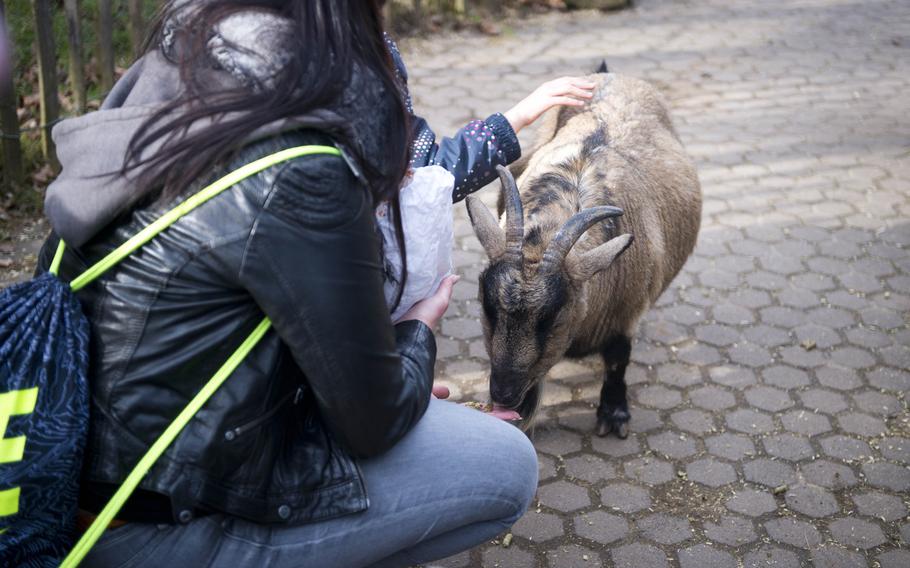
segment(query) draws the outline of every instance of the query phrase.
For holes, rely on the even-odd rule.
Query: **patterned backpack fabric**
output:
[[[75,568],[97,541],[155,462],[272,326],[265,317],[147,451],[85,533],[75,542],[78,484],[89,419],[89,390],[87,381],[89,325],[75,294],[197,207],[246,178],[281,162],[312,154],[342,155],[335,147],[307,145],[284,150],[242,166],[198,192],[142,230],[68,284],[56,277],[66,245],[61,241],[48,273],[0,292],[0,566],[35,568],[56,567]]]
[[[31,281],[13,286],[0,293],[0,532],[0,566],[48,567],[56,565],[72,546],[77,502],[79,471],[88,428],[88,407],[87,362],[89,325],[71,288],[51,274],[45,274]]]

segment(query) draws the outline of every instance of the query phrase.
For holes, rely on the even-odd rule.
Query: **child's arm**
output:
[[[528,96],[504,114],[497,113],[482,121],[473,121],[460,130],[451,138],[445,138],[436,145],[433,132],[422,118],[414,116],[416,130],[415,142],[412,148],[412,166],[439,165],[450,171],[455,177],[454,202],[458,201],[497,178],[496,165],[509,165],[521,156],[517,132],[534,122],[547,110],[555,106],[582,106],[593,97],[594,82],[584,78],[564,77],[543,84]]]
[[[450,138],[446,137],[437,143],[433,132],[422,118],[414,116],[415,139],[411,152],[411,164],[414,168],[429,165],[439,165],[452,173],[455,179],[453,202],[458,202],[496,178],[496,165],[509,165],[521,156],[520,144],[515,132],[503,114],[495,114],[483,121],[476,120],[469,123]]]
[[[497,178],[496,166],[510,164],[522,156],[517,132],[534,121],[546,110],[557,105],[581,106],[593,96],[594,83],[586,79],[566,77],[545,83],[504,114],[496,113],[484,120],[476,120],[469,123],[453,136],[444,138],[437,143],[435,134],[424,119],[414,115],[410,96],[407,92],[407,71],[397,46],[391,38],[386,35],[386,41],[395,64],[397,74],[405,90],[408,109],[412,114],[413,139],[410,164],[414,168],[437,164],[452,173],[455,179],[453,202],[457,202]]]

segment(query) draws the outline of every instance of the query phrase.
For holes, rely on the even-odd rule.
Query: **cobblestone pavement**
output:
[[[409,42],[405,47],[417,108],[443,134],[471,119],[504,109],[549,77],[589,70],[604,56],[613,70],[654,81],[670,100],[679,132],[698,163],[705,194],[703,227],[697,250],[677,280],[643,322],[629,371],[632,433],[626,441],[590,435],[601,370],[599,361],[562,362],[551,374],[541,421],[533,437],[540,454],[540,488],[536,505],[513,527],[511,544],[492,543],[436,564],[449,567],[622,567],[910,566],[910,416],[904,394],[910,389],[910,59],[910,2],[873,0],[637,0],[635,9],[605,14],[586,12],[538,16],[497,37],[455,36]],[[485,399],[486,370],[475,284],[484,259],[461,204],[456,208],[457,266],[464,278],[439,336],[440,376],[459,400]],[[4,282],[24,277],[45,225],[37,224],[0,255],[19,259],[0,278]],[[495,189],[481,193],[493,205]]]
[[[604,56],[612,69],[657,83],[670,101],[681,136],[698,163],[705,196],[703,227],[697,249],[681,275],[644,320],[628,374],[634,433],[625,441],[591,436],[601,369],[600,361],[562,362],[551,374],[542,420],[533,437],[541,459],[538,501],[513,529],[510,547],[495,542],[437,564],[450,567],[623,566],[664,567],[910,566],[910,416],[904,396],[910,385],[910,18],[910,2],[832,0],[676,1],[640,0],[632,10],[605,14],[586,12],[535,17],[497,38],[459,37],[409,43],[405,49],[418,108],[442,134],[470,119],[504,109],[546,78],[588,70]],[[440,374],[460,400],[485,399],[487,366],[476,299],[477,276],[485,260],[460,204],[456,209],[457,267],[464,278],[439,336]],[[492,206],[497,190],[488,188],[482,194]]]

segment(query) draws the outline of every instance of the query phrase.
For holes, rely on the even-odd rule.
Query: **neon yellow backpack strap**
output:
[[[143,456],[107,504],[62,563],[61,568],[76,568],[97,541],[151,468],[184,428],[265,335],[271,327],[271,321],[266,317],[260,323],[178,415]],[[310,145],[287,149],[247,164],[213,183],[192,196],[135,235],[70,283],[73,290],[81,289],[152,239],[189,212],[235,184],[269,167],[294,158],[315,154],[342,155],[336,147]],[[56,275],[66,246],[61,241],[51,265],[51,272]]]
[[[337,148],[329,146],[308,145],[289,148],[254,161],[226,175],[198,192],[140,231],[76,278],[70,283],[72,290],[77,291],[85,287],[191,211],[237,183],[261,171],[279,163],[303,156],[317,154],[326,154],[341,156],[341,152]],[[50,269],[50,273],[57,274],[65,246],[62,239]]]

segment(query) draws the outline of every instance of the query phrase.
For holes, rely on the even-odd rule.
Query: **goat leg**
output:
[[[605,367],[605,372],[597,415],[597,435],[601,437],[613,432],[621,439],[628,438],[630,414],[628,409],[625,373],[630,360],[631,350],[631,342],[628,337],[620,335],[612,338],[607,342],[601,352]]]

